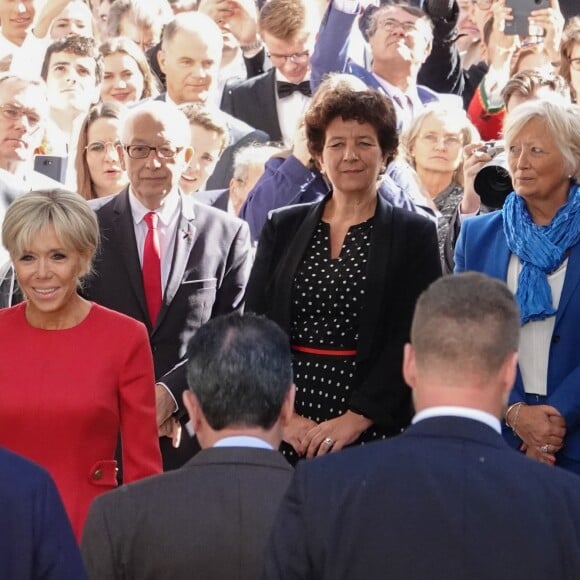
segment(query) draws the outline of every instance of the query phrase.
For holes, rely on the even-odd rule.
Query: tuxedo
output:
[[[56,487],[50,476],[44,469],[21,457],[4,449],[0,449],[0,508],[2,515],[2,526],[0,530],[0,578],[14,580],[29,580],[33,579],[54,580],[82,580],[86,577],[83,565],[72,529]]]
[[[282,135],[278,117],[276,97],[276,69],[272,69],[260,75],[241,82],[234,80],[227,82],[224,89],[221,106],[222,110],[269,135],[272,141],[282,141]]]
[[[94,501],[83,535],[82,550],[90,579],[122,580],[157,578],[181,580],[185,578],[256,580],[262,568],[264,547],[279,503],[291,479],[292,469],[281,455],[271,450],[242,447],[222,447],[202,450],[181,469],[125,486]]]
[[[185,365],[174,368],[184,356],[188,341],[198,328],[212,317],[241,309],[251,262],[249,235],[247,224],[218,210],[195,202],[191,196],[180,195],[180,216],[175,240],[173,260],[157,321],[150,321],[147,307],[128,191],[126,189],[96,211],[101,233],[101,242],[94,264],[94,273],[87,281],[84,291],[85,297],[107,307],[130,316],[144,323],[147,327],[154,360],[156,379],[166,384],[181,408],[181,395],[186,386]],[[161,438],[165,469],[182,464],[185,458],[169,446],[169,440]]]
[[[434,224],[429,220],[416,214],[394,207],[378,195],[366,267],[365,300],[359,319],[355,375],[353,380],[354,386],[349,399],[349,408],[373,420],[385,433],[396,434],[409,423],[412,415],[411,393],[402,376],[403,345],[408,342],[411,322],[416,300],[421,292],[441,274],[441,268]],[[321,202],[297,205],[273,211],[262,232],[247,291],[246,309],[265,315],[277,323],[290,335],[291,329],[291,310],[293,281],[324,210],[327,197]]]
[[[472,418],[442,416],[422,420],[408,428],[401,436],[299,464],[292,483],[282,503],[274,525],[266,560],[265,580],[305,579],[430,580],[468,579],[473,580],[571,580],[580,576],[580,478],[566,471],[541,464],[514,452],[491,427]]]
[[[246,123],[224,112],[229,134],[229,141],[228,145],[221,155],[219,160],[212,174],[209,178],[206,185],[207,189],[219,189],[229,187],[229,183],[233,175],[233,167],[234,155],[239,149],[251,144],[260,143],[264,143],[270,140],[270,136],[262,131],[256,130]],[[161,93],[155,100],[166,101],[167,93]]]

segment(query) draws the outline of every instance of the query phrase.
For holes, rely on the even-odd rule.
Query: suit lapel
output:
[[[181,213],[175,236],[175,241],[172,265],[164,295],[163,303],[155,327],[156,329],[164,318],[166,313],[180,286],[182,281],[192,247],[193,247],[196,234],[194,205],[191,197],[180,194]]]
[[[144,292],[141,269],[131,209],[128,196],[128,188],[115,198],[114,202],[114,211],[113,226],[109,235],[114,236],[117,240],[110,245],[119,250],[125,263],[126,272],[140,308],[143,312],[144,320],[148,320],[149,316]]]
[[[276,86],[276,80],[275,69],[271,69],[268,75],[267,80],[268,84],[264,93],[266,98],[264,100],[261,104],[264,108],[263,110],[264,116],[268,121],[268,133],[273,141],[281,140],[282,136],[277,109]],[[258,95],[261,93],[258,90]]]
[[[377,205],[374,218],[366,269],[365,303],[361,315],[359,329],[359,339],[357,345],[357,360],[362,360],[370,356],[376,326],[380,318],[379,314],[386,299],[388,282],[387,273],[390,269],[390,263],[392,259],[393,243],[392,207],[379,194],[377,201]]]
[[[576,291],[580,282],[580,244],[578,244],[572,248],[569,256],[564,283],[556,317],[555,326],[557,326],[572,297],[576,294]]]
[[[321,218],[325,204],[329,196],[327,196],[324,200],[310,207],[301,224],[296,232],[282,232],[289,240],[285,255],[278,268],[279,273],[276,280],[277,290],[276,294],[280,297],[275,306],[276,310],[280,308],[280,305],[284,305],[285,310],[278,310],[278,316],[274,318],[280,321],[281,327],[288,331],[290,327],[291,293],[296,271],[301,262],[312,237],[314,231]]]

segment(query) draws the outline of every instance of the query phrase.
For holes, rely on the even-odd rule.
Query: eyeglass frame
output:
[[[282,66],[286,65],[289,59],[293,64],[305,64],[310,57],[310,50],[307,50],[300,53],[295,53],[288,55],[274,54],[267,51],[267,54],[273,64],[275,59],[278,59],[282,63],[276,66]],[[283,61],[280,60],[283,59]]]
[[[12,103],[0,103],[0,111],[6,120],[11,121],[18,121],[22,119],[22,117],[26,117],[30,131],[33,133],[40,129],[42,118],[30,109],[18,106]],[[17,116],[11,116],[6,112],[11,109]],[[34,120],[30,119],[31,114],[34,115]]]
[[[90,143],[83,148],[88,153],[100,155],[106,153],[107,147],[109,144],[115,152],[117,148],[122,143],[119,140],[115,141],[95,141]],[[97,151],[91,150],[91,146],[98,144],[103,146],[103,151]]]
[[[155,151],[156,157],[160,159],[166,160],[175,159],[180,152],[185,148],[183,147],[175,147],[174,149],[166,145],[164,145],[157,147],[141,144],[136,145],[132,145],[120,144],[123,149],[131,159],[147,159],[150,155],[151,151]],[[147,154],[143,156],[136,156],[132,155],[130,150],[136,147],[139,147],[147,149]],[[160,155],[160,149],[167,149],[173,151],[172,155],[168,156]]]
[[[437,145],[442,142],[445,147],[454,146],[463,146],[463,138],[461,134],[457,135],[441,135],[433,133],[419,134],[416,138],[426,142],[433,146]]]
[[[385,30],[390,31],[394,30],[400,27],[404,32],[406,34],[420,31],[419,30],[418,23],[420,19],[413,21],[407,21],[403,22],[391,17],[381,17],[377,22],[377,26]]]
[[[495,0],[472,0],[472,4],[476,5],[479,9],[483,11],[487,11],[490,10]]]

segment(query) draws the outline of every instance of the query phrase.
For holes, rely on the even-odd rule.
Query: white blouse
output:
[[[522,376],[525,393],[547,396],[547,379],[549,354],[555,323],[555,315],[542,320],[529,322],[521,327],[519,350],[519,365]],[[566,259],[559,268],[548,277],[548,282],[551,289],[553,308],[557,310],[559,303],[564,283],[568,260]],[[511,292],[516,294],[518,278],[522,265],[517,256],[512,253],[509,263],[507,277],[507,284]]]

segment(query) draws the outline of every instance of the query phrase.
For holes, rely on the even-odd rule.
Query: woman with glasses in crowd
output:
[[[128,184],[128,177],[122,165],[119,153],[121,127],[124,111],[122,106],[114,102],[106,102],[93,106],[90,110],[82,125],[80,130],[75,163],[78,193],[87,200],[105,197],[119,193]]]

